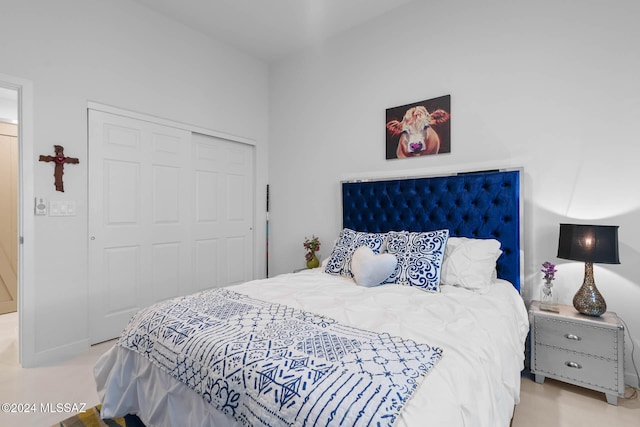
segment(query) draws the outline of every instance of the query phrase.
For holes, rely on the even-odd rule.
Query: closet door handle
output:
[[[565,338],[571,340],[577,341],[581,341],[581,337],[578,336],[573,334],[565,334]]]
[[[575,362],[571,361],[567,361],[566,363],[565,361],[565,365],[571,368],[580,369],[583,367],[579,364]]]

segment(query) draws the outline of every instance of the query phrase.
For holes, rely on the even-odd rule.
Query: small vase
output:
[[[319,260],[314,252],[313,254],[312,252],[312,258],[306,262],[306,265],[308,269],[316,268],[320,265]]]
[[[556,296],[553,290],[553,286],[551,282],[545,282],[541,288],[540,299],[542,305],[548,308],[552,308],[556,306]]]

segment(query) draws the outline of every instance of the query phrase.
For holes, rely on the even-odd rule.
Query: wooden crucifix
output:
[[[64,171],[64,164],[79,164],[79,159],[77,158],[65,157],[64,152],[64,147],[59,145],[54,145],[55,156],[51,156],[39,155],[39,161],[50,162],[55,162],[54,174],[56,191],[64,192],[63,180],[62,179]]]

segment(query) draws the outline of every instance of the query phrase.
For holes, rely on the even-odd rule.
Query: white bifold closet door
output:
[[[90,339],[93,344],[117,337],[133,314],[142,308],[162,300],[206,289],[244,282],[253,278],[254,166],[253,146],[195,133],[183,129],[89,109],[89,254]]]

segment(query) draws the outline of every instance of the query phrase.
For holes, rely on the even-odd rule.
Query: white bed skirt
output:
[[[519,402],[520,371],[524,366],[524,342],[528,329],[527,313],[521,298],[509,283],[498,280],[487,294],[480,295],[461,288],[444,287],[440,293],[430,294],[404,286],[388,285],[375,288],[363,288],[346,279],[325,274],[316,270],[250,282],[230,289],[258,299],[276,302],[331,317],[341,322],[368,330],[381,331],[443,348],[443,358],[427,376],[404,408],[394,427],[446,426],[451,427],[497,427],[509,425],[515,405]],[[163,426],[225,427],[239,425],[230,418],[214,409],[189,388],[152,364],[142,356],[116,345],[99,359],[94,370],[98,391],[103,407],[102,417],[118,417],[128,413],[138,415],[148,427]]]
[[[101,357],[94,368],[94,373],[98,386],[98,394],[102,402],[101,417],[112,418],[128,414],[135,414],[144,421],[147,427],[161,426],[226,427],[241,426],[229,417],[217,411],[186,386],[152,364],[142,356],[116,345]]]

